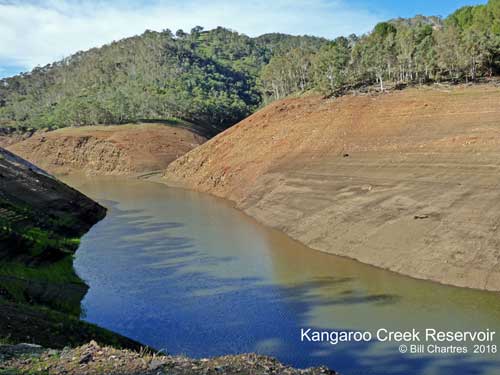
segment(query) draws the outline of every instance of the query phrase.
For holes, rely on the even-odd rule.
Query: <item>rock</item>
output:
[[[429,218],[429,215],[423,214],[419,215],[415,215],[414,218],[414,219],[418,220],[421,219],[425,219]]]
[[[86,353],[80,358],[79,363],[82,364],[86,364],[90,362],[93,358],[91,353]]]
[[[149,363],[148,369],[153,371],[158,369],[164,365],[165,363],[165,361],[164,360],[154,359]]]

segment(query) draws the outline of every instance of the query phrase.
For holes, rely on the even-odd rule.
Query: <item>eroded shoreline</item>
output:
[[[500,292],[500,234],[499,227],[500,197],[497,187],[500,182],[498,122],[500,90],[495,87],[460,87],[444,91],[437,89],[413,89],[372,97],[344,97],[334,101],[312,98],[291,99],[274,103],[170,164],[163,178],[169,183],[231,200],[239,208],[265,225],[282,231],[310,248],[343,256],[418,279],[429,280],[449,285]]]

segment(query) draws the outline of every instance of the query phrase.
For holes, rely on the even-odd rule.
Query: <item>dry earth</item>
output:
[[[77,171],[89,174],[124,175],[134,175],[146,172],[165,169],[169,163],[204,142],[205,138],[187,129],[160,124],[139,124],[135,125],[101,126],[92,126],[76,128],[66,128],[44,133],[38,133],[23,141],[10,145],[8,149],[38,166],[54,174],[63,174]]]
[[[0,147],[5,148],[29,138],[37,133],[44,133],[46,130],[33,131],[23,130],[19,130],[12,128],[0,127]]]
[[[417,88],[380,95],[346,96],[340,99],[304,98],[283,100],[272,104],[177,160],[167,168],[164,179],[167,183],[207,192],[234,201],[238,207],[265,224],[279,229],[312,248],[356,259],[363,262],[415,277],[458,286],[500,291],[500,88],[490,85],[477,86]]]

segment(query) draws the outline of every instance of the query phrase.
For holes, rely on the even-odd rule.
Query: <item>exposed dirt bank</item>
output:
[[[32,129],[28,130],[29,129],[20,129],[9,127],[0,127],[0,147],[6,148],[7,147],[20,142],[33,136],[34,134],[47,132],[44,130],[38,130],[36,131]]]
[[[410,89],[377,96],[348,96],[334,100],[326,100],[316,97],[284,100],[272,104],[177,160],[167,168],[164,178],[167,183],[207,192],[234,201],[238,207],[265,224],[280,229],[292,237],[315,249],[353,258],[363,262],[415,277],[458,286],[500,291],[500,87],[484,86]]]
[[[83,172],[89,174],[124,175],[133,175],[152,171],[165,169],[169,163],[205,141],[205,138],[187,129],[160,124],[136,124],[132,125],[106,126],[93,126],[77,128],[67,128],[35,135],[21,142],[16,143],[8,147],[10,151],[21,156],[42,168],[54,174],[62,174],[74,172]]]
[[[14,373],[45,374],[92,375],[111,374],[132,375],[156,375],[167,374],[171,375],[216,374],[238,375],[243,374],[261,375],[268,374],[295,375],[303,374],[304,375],[334,374],[336,373],[325,368],[314,368],[303,370],[294,369],[286,366],[271,358],[252,354],[248,354],[196,360],[178,356],[155,355],[145,352],[141,353],[115,349],[107,347],[100,347],[95,341],[84,346],[73,349],[65,349],[61,351],[47,350],[40,347],[24,345],[8,346],[0,346],[0,372]]]

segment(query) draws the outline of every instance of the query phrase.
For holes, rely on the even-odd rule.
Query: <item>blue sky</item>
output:
[[[0,77],[10,76],[60,59],[77,51],[87,49],[129,36],[142,33],[145,29],[158,30],[169,28],[174,31],[180,28],[190,30],[193,26],[200,25],[208,29],[218,26],[224,26],[252,36],[274,31],[295,34],[308,34],[332,38],[353,33],[360,34],[370,31],[377,22],[397,17],[409,17],[419,14],[445,16],[463,5],[485,4],[487,0],[372,0],[213,0],[144,0],[140,1],[124,0],[0,0]]]
[[[388,0],[376,0],[372,1],[364,0],[352,0],[348,2],[355,6],[359,6],[372,11],[376,11],[380,9],[391,18],[400,17],[411,17],[417,14],[432,15],[437,15],[445,17],[460,7],[468,5],[484,4],[488,1],[460,0]]]

